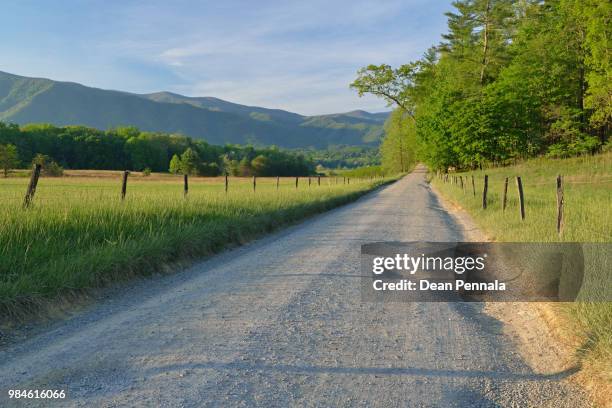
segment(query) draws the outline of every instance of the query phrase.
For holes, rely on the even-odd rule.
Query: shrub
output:
[[[54,177],[62,177],[64,173],[64,169],[57,163],[58,162],[52,161],[48,163],[43,167],[43,173],[45,176]]]

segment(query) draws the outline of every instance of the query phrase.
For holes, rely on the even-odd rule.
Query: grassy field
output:
[[[431,182],[442,194],[468,211],[483,230],[495,240],[507,242],[591,242],[612,243],[612,153],[600,155],[568,159],[541,159],[531,160],[515,166],[463,173],[449,174],[449,182],[445,183],[434,176]],[[590,366],[607,381],[612,381],[612,302],[591,303],[590,302],[550,304],[551,309],[559,315],[567,333],[577,334],[582,343],[577,351],[583,362]],[[612,276],[612,261],[608,255],[597,263],[597,268],[587,268],[585,280],[588,284],[583,286],[581,296],[586,291],[609,290]],[[561,236],[556,232],[556,175],[562,175],[564,179],[565,225]],[[526,218],[521,221],[515,176],[521,176],[524,188]],[[488,202],[487,209],[482,209],[483,178],[485,174],[489,176]],[[502,211],[502,195],[505,176],[509,177],[508,192],[508,204],[506,210]],[[465,184],[465,193],[460,185],[449,183],[453,175],[462,176]],[[473,194],[471,179],[474,175],[476,195]]]
[[[166,175],[153,175],[146,177],[136,173],[130,175],[125,202],[120,200],[120,172],[68,172],[63,178],[40,178],[33,205],[27,209],[21,208],[28,179],[23,177],[0,178],[0,201],[3,207],[0,217],[0,317],[12,319],[59,295],[72,293],[141,274],[157,273],[176,261],[214,253],[232,244],[241,243],[281,226],[350,201],[388,180],[366,181],[351,180],[349,185],[342,184],[342,179],[322,178],[320,187],[316,179],[300,178],[299,188],[295,188],[295,178],[281,178],[278,191],[275,178],[258,178],[255,193],[251,178],[230,178],[229,192],[225,194],[223,178],[190,178],[189,195],[184,198],[182,177]]]

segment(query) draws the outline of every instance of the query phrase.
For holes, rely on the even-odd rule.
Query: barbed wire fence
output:
[[[545,186],[556,187],[556,231],[560,238],[564,233],[566,220],[565,213],[565,185],[599,185],[612,183],[612,175],[593,176],[591,180],[585,180],[575,177],[564,177],[558,174],[556,178],[553,182],[543,182],[531,183],[525,184],[529,187],[538,187]],[[461,189],[464,195],[470,195],[466,189],[468,183],[468,175],[460,175],[456,175],[437,171],[436,176],[442,183],[451,185]],[[525,185],[524,180],[521,176],[515,176],[519,214],[521,221],[526,220],[527,204],[523,187]],[[486,173],[482,179],[482,210],[487,210],[488,206],[489,182],[489,177]],[[501,204],[501,210],[505,213],[507,206],[509,177],[502,176],[503,182],[503,186]],[[583,224],[581,228],[603,239],[610,240],[610,234],[590,228]],[[471,180],[473,197],[476,197],[475,176],[470,174]]]

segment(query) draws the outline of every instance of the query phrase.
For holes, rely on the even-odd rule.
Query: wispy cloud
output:
[[[281,108],[308,114],[326,113],[360,108],[374,110],[386,109],[384,102],[371,98],[360,99],[348,87],[358,68],[370,63],[400,64],[419,57],[427,47],[437,42],[444,25],[443,11],[449,7],[448,3],[425,0],[356,0],[266,1],[227,0],[223,2],[184,0],[169,2],[158,0],[151,1],[105,2],[95,0],[85,4],[74,0],[65,5],[65,14],[55,8],[49,17],[61,21],[71,14],[81,27],[64,28],[59,23],[54,29],[55,42],[41,36],[44,46],[52,50],[45,58],[54,71],[46,74],[43,64],[36,71],[41,76],[50,76],[57,71],[63,79],[73,79],[97,86],[140,92],[150,92],[163,89],[195,96],[209,95],[241,103]],[[19,49],[0,46],[0,51],[20,62],[7,64],[18,67],[43,56],[29,55],[26,44]],[[70,40],[71,46],[61,43],[61,39]]]

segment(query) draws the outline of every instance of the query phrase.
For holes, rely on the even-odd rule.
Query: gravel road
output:
[[[484,313],[482,304],[452,303],[361,303],[359,245],[375,241],[455,241],[464,238],[462,228],[442,207],[424,179],[424,169],[420,168],[397,183],[376,191],[355,202],[245,246],[201,262],[178,274],[141,280],[35,336],[0,351],[0,406],[77,406],[81,407],[147,406],[190,407],[213,406],[252,406],[275,407],[297,406],[518,407],[589,407],[581,391],[564,380],[570,373],[536,374],[521,358],[516,345],[503,333],[502,323]],[[7,389],[65,389],[67,397],[64,401],[7,400]]]

